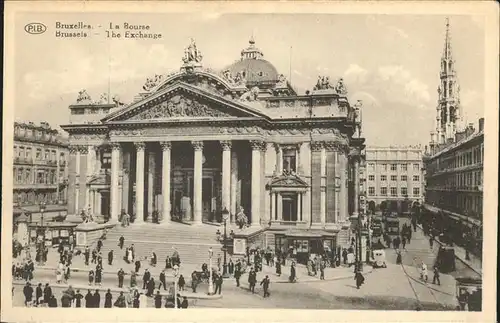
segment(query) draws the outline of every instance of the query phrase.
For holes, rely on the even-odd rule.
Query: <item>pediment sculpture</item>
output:
[[[259,89],[258,87],[254,87],[248,91],[241,96],[240,99],[240,100],[245,101],[256,101],[259,93]]]
[[[126,104],[122,102],[118,95],[114,95],[112,99],[113,103],[117,106],[123,106]]]
[[[91,98],[90,96],[84,88],[83,90],[79,91],[78,98],[77,96],[76,102],[78,103],[91,102]]]
[[[108,103],[108,95],[107,93],[103,93],[102,95],[101,93],[101,96],[98,102],[98,104],[104,104]]]
[[[180,95],[176,95],[168,100],[146,110],[134,116],[129,120],[142,120],[161,119],[185,117],[231,117],[232,115],[228,113],[211,107],[194,99],[184,97]]]
[[[163,79],[163,75],[157,74],[155,74],[155,76],[151,78],[147,78],[145,83],[143,86],[143,90],[149,92],[161,83]]]
[[[234,80],[234,84],[238,86],[245,86],[246,82],[246,78],[245,78],[243,73],[242,72],[238,72],[233,79]]]
[[[229,82],[227,83],[233,84],[235,83],[234,79],[231,74],[230,70],[227,69],[223,71],[222,74],[223,79],[224,79]]]

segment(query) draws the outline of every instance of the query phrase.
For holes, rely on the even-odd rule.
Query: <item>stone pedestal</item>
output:
[[[93,222],[89,223],[82,223],[75,227],[74,232],[75,230],[76,242],[76,247],[82,249],[86,246],[90,246],[93,242],[100,238],[106,230],[112,229],[116,225],[112,223],[105,223],[101,224]]]

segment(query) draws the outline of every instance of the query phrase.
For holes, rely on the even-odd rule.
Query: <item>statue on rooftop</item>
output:
[[[122,106],[126,104],[124,103],[120,100],[120,99],[118,95],[114,95],[112,99],[113,103],[117,106]]]
[[[193,38],[191,38],[191,42],[189,46],[185,49],[184,54],[183,61],[185,64],[192,63],[201,63],[203,57],[201,53],[197,48],[196,44]]]
[[[226,80],[231,84],[235,83],[235,81],[231,74],[230,70],[228,69],[227,69],[222,72],[222,77]]]
[[[107,93],[103,93],[102,95],[101,93],[100,101],[99,99],[98,104],[104,104],[108,103],[108,95]]]
[[[91,102],[91,98],[90,96],[84,88],[83,90],[79,91],[79,93],[76,102],[79,103],[87,101]]]
[[[286,87],[287,86],[287,82],[286,77],[282,74],[281,73],[278,77],[278,80],[276,86],[278,88]]]
[[[318,76],[318,78],[316,86],[315,85],[314,90],[322,90],[331,89],[333,88],[330,83],[329,77],[327,76]]]
[[[347,94],[347,89],[344,83],[343,78],[340,78],[338,81],[336,86],[335,87],[336,92],[343,95]]]
[[[246,80],[244,76],[243,72],[238,72],[234,78],[234,83],[237,85],[245,85],[246,81]]]
[[[163,79],[163,75],[159,74],[154,74],[156,75],[152,78],[147,78],[145,83],[143,86],[143,90],[149,92],[161,83]]]
[[[248,91],[241,96],[240,99],[240,100],[245,101],[256,101],[259,93],[259,89],[258,87],[254,87]]]

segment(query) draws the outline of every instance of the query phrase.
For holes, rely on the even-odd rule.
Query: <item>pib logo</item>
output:
[[[44,33],[47,29],[47,28],[43,23],[39,23],[36,22],[32,23],[26,24],[24,28],[27,33],[32,34],[40,34]]]

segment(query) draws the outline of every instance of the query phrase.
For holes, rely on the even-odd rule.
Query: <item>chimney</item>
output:
[[[475,130],[473,124],[474,123],[469,123],[469,124],[465,131],[465,136],[468,137],[473,134]]]
[[[479,121],[479,130],[478,130],[479,132],[484,131],[484,118],[480,118]]]

